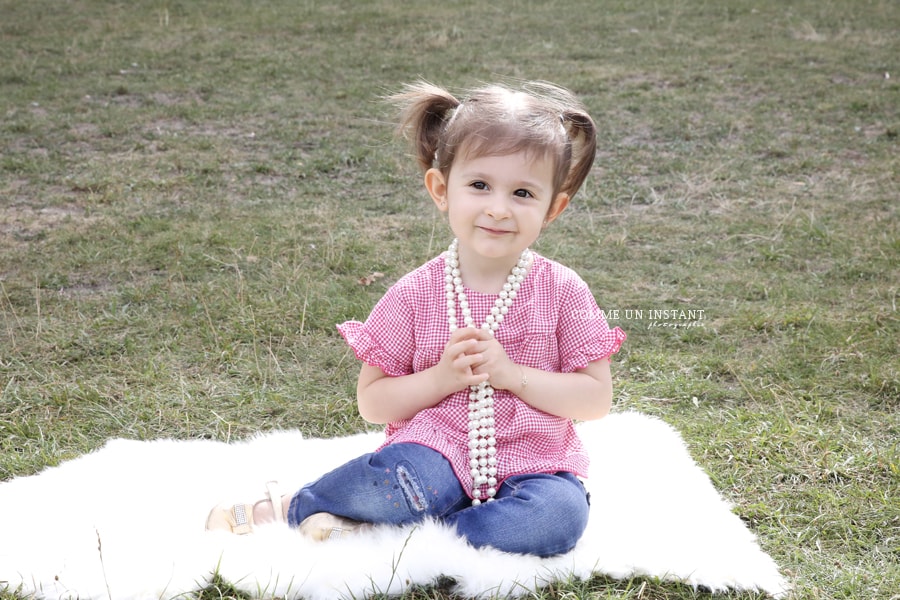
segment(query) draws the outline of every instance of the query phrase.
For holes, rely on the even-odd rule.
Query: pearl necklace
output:
[[[469,451],[471,473],[473,480],[473,505],[480,505],[483,497],[486,501],[492,501],[497,491],[497,465],[498,461],[495,435],[493,399],[494,388],[487,381],[477,385],[470,386],[468,407]],[[475,327],[459,268],[458,239],[454,239],[448,249],[445,264],[445,283],[448,323],[451,332],[457,329],[457,302],[462,313],[465,327]],[[494,335],[509,310],[526,275],[531,258],[531,251],[526,248],[513,268],[499,295],[481,327]]]

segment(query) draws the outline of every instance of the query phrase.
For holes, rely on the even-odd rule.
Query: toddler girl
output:
[[[593,119],[568,91],[546,83],[528,83],[518,91],[496,84],[471,91],[462,101],[440,87],[418,82],[390,99],[401,108],[401,130],[411,138],[429,196],[446,216],[455,238],[445,252],[398,280],[375,306],[365,323],[349,321],[337,327],[362,363],[357,390],[359,412],[369,422],[386,424],[386,440],[378,450],[339,467],[288,497],[272,492],[269,500],[212,509],[206,527],[246,533],[257,523],[281,520],[318,539],[338,537],[375,524],[403,525],[433,518],[449,525],[476,547],[491,546],[508,552],[549,556],[572,550],[587,525],[589,501],[579,478],[587,475],[589,461],[572,421],[598,419],[610,412],[612,390],[609,359],[626,337],[619,328],[610,329],[586,284],[571,270],[530,250],[544,228],[563,212],[591,169],[597,144]]]

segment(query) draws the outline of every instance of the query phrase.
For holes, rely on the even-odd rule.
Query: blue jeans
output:
[[[581,482],[571,473],[517,475],[507,478],[499,488],[494,501],[474,507],[456,477],[449,462],[438,452],[425,446],[412,443],[397,443],[350,461],[298,491],[291,499],[287,522],[294,528],[313,513],[325,512],[368,523],[405,525],[431,518],[456,527],[457,532],[475,547],[490,546],[507,552],[548,556],[564,553],[572,549],[586,528],[589,510],[588,496]]]

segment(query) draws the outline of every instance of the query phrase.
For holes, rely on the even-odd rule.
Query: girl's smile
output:
[[[503,230],[487,227],[480,227],[478,228],[490,234],[501,235],[512,233],[510,230]]]

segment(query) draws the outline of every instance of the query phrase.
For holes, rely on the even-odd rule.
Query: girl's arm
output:
[[[585,368],[569,373],[550,372],[515,364],[509,359],[500,343],[486,332],[478,335],[479,343],[470,350],[477,353],[469,357],[476,359],[473,363],[473,374],[487,374],[494,389],[506,389],[534,408],[559,417],[581,420],[592,420],[602,418],[609,413],[612,402],[612,385],[609,359],[600,359],[589,363]]]
[[[570,373],[556,373],[519,365],[514,365],[519,369],[521,374],[519,379],[506,388],[532,407],[547,413],[566,418],[587,421],[604,417],[609,413],[612,403],[612,384],[609,360],[604,358],[589,363],[586,368]]]
[[[358,379],[357,393],[358,407],[361,417],[372,423],[381,424],[408,419],[424,409],[434,406],[446,397],[471,385],[475,385],[487,379],[487,374],[473,374],[472,366],[480,357],[470,351],[479,343],[474,328],[461,328],[452,333],[439,362],[434,366],[423,371],[396,377],[389,376],[377,366],[363,364]]]

